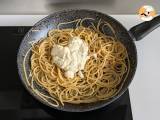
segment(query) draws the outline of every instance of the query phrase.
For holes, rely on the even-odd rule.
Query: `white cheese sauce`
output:
[[[54,45],[52,49],[51,54],[53,58],[53,60],[52,62],[56,64],[59,67],[65,71],[65,76],[68,78],[74,78],[75,75],[78,71],[79,76],[82,78],[84,77],[81,71],[82,70],[84,69],[86,62],[88,58],[88,46],[81,38],[77,37],[72,37],[69,42],[68,46],[62,47],[64,46],[58,45]]]

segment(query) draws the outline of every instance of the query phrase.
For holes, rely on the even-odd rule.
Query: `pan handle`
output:
[[[143,22],[133,27],[129,30],[129,32],[133,38],[137,41],[141,40],[141,39],[151,32],[155,29],[160,26],[160,16],[158,16],[156,17],[150,21]]]

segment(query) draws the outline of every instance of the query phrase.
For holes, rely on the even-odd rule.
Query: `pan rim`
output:
[[[57,14],[60,14],[65,12],[76,11],[80,11],[93,12],[104,15],[105,16],[110,18],[116,22],[123,27],[126,32],[131,37],[129,38],[133,39],[127,30],[119,21],[112,17],[106,14],[95,10],[83,9],[66,9],[68,10],[64,10],[56,12],[55,12],[45,17],[33,25],[30,30],[26,33],[21,42],[18,49],[17,56],[17,63],[18,73],[20,77],[20,79],[23,85],[30,94],[37,100],[45,105],[46,105],[52,108],[63,111],[68,112],[86,112],[96,110],[104,107],[108,105],[118,99],[128,88],[129,87],[125,87],[127,88],[123,89],[123,91],[118,93],[119,94],[115,96],[109,101],[108,101],[105,103],[98,106],[85,109],[81,110],[75,109],[64,109],[59,107],[55,107],[47,103],[41,98],[32,91],[33,90],[29,88],[29,87],[24,80],[22,73],[20,70],[19,60],[19,56],[21,56],[20,51],[21,47],[23,43],[24,39],[26,39],[27,36],[26,35],[31,31],[33,27],[38,25],[39,24],[43,21],[50,18],[51,17]],[[137,63],[137,51],[135,43],[132,41],[134,45],[136,52],[135,50],[136,56],[135,54],[136,58],[135,58],[136,63],[134,72],[132,76],[132,78],[127,86],[131,85],[130,84],[131,82],[132,81],[136,71]]]

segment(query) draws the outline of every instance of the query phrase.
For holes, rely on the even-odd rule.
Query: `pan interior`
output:
[[[96,11],[86,10],[66,10],[64,11],[63,11],[52,14],[35,24],[25,36],[20,46],[19,51],[17,58],[17,62],[18,66],[19,74],[21,78],[22,82],[28,91],[37,99],[43,103],[49,106],[60,110],[72,112],[81,112],[93,110],[103,107],[109,104],[122,95],[122,94],[128,87],[134,75],[137,63],[137,57],[135,44],[133,42],[126,29],[117,21],[111,17],[109,16]],[[115,32],[115,34],[118,40],[122,43],[123,43],[126,48],[128,52],[130,62],[130,66],[131,68],[129,72],[129,74],[126,81],[118,95],[117,95],[110,99],[102,101],[96,102],[97,103],[81,104],[76,105],[74,104],[65,104],[64,106],[54,107],[45,101],[31,90],[30,86],[27,84],[23,70],[23,64],[24,56],[29,49],[31,48],[31,44],[29,43],[36,42],[47,36],[47,32],[52,29],[56,29],[58,24],[61,23],[72,21],[79,19],[85,19],[83,18],[87,19],[82,23],[86,26],[90,25],[91,23],[98,24],[99,19],[100,20],[108,22],[111,25]],[[25,65],[27,70],[27,74],[29,75],[30,67],[30,57],[31,53],[29,53],[26,59]],[[64,29],[67,28],[74,28],[76,27],[76,23],[72,22],[74,23],[67,23],[59,27]],[[103,31],[106,35],[113,36],[115,36],[110,28],[111,27],[106,27]],[[37,85],[36,84],[37,89],[38,89],[46,94],[48,93],[43,89]]]

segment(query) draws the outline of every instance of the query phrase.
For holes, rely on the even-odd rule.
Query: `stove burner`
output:
[[[31,27],[0,27],[1,44],[0,51],[0,55],[2,56],[0,60],[0,64],[1,68],[0,71],[1,75],[0,94],[0,118],[4,120],[37,120],[56,120],[63,119],[70,120],[74,119],[79,120],[101,120],[105,119],[110,120],[132,120],[132,115],[130,101],[128,89],[121,97],[111,104],[103,108],[93,111],[82,113],[72,113],[59,111],[52,108],[50,108],[44,105],[33,98],[24,88],[21,83],[17,72],[16,57],[18,48],[21,41],[24,35]]]

